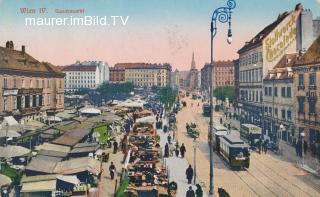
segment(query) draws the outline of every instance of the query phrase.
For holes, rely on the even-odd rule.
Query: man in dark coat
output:
[[[169,157],[169,147],[167,142],[165,146],[164,157],[167,158]]]
[[[190,164],[189,166],[186,170],[186,175],[188,182],[188,184],[191,184],[193,177],[193,169]]]
[[[113,144],[113,153],[116,154],[118,150],[118,142],[115,140]]]
[[[186,193],[186,197],[195,197],[195,193],[193,189],[192,190],[192,186],[190,186],[188,191]]]
[[[111,164],[109,167],[110,176],[113,181],[115,173],[116,172],[116,168],[114,164],[113,163],[112,161]]]
[[[184,158],[184,155],[186,151],[186,149],[184,145],[184,144],[183,142],[180,148],[181,157]]]

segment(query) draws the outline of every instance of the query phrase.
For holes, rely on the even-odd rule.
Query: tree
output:
[[[98,92],[103,95],[111,95],[119,93],[129,93],[133,91],[134,89],[134,88],[133,84],[129,82],[121,83],[112,83],[104,82],[104,83],[100,85],[97,89]]]
[[[226,98],[228,98],[230,102],[233,102],[235,98],[235,90],[233,86],[222,86],[215,88],[213,92],[213,94],[216,98],[220,100],[225,101]]]
[[[165,104],[166,108],[168,108],[172,107],[175,102],[176,102],[177,94],[178,94],[177,90],[174,90],[170,87],[164,87],[159,90],[158,94],[160,98],[160,102],[164,104]]]

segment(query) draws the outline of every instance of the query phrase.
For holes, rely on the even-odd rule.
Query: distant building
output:
[[[125,68],[114,67],[110,67],[109,69],[110,77],[110,82],[121,82],[125,81]]]
[[[43,115],[54,113],[64,110],[64,73],[60,72],[57,68],[49,63],[44,62],[40,62],[28,54],[26,52],[25,46],[22,46],[21,51],[15,50],[14,45],[12,41],[8,41],[5,48],[0,46],[0,86],[2,89],[0,92],[0,117],[8,116],[11,115],[21,122],[27,119],[33,119],[42,120]]]
[[[105,63],[100,61],[99,62],[95,61],[86,61],[82,62],[75,62],[77,63],[71,65],[65,66],[62,68],[62,72],[65,73],[65,91],[69,92],[73,92],[84,88],[94,89],[96,88],[104,82],[109,80],[109,69],[108,64]]]
[[[159,87],[163,87],[170,86],[171,78],[171,72],[172,68],[170,64],[164,64],[132,63],[119,63],[115,65],[115,68],[121,69],[119,68],[125,69],[125,81],[127,82],[131,82],[137,87],[152,87],[154,86]]]
[[[227,61],[217,61],[213,63],[212,78],[213,90],[218,87],[223,86],[234,86],[234,73],[235,65],[234,61],[229,60]],[[201,90],[204,94],[208,96],[209,94],[210,75],[211,69],[211,65],[207,63],[204,66],[201,70]]]
[[[176,69],[173,73],[172,71],[171,78],[171,87],[174,89],[179,89],[180,83],[180,75],[178,70]]]
[[[194,57],[194,52],[192,55],[191,68],[189,72],[189,74],[186,80],[186,88],[191,91],[194,91],[199,89],[199,80],[198,76],[199,78],[198,70],[196,69],[196,65]]]

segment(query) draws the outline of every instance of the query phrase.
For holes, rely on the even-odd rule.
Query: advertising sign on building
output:
[[[297,49],[297,21],[302,10],[295,10],[288,14],[269,34],[263,41],[263,45],[264,73],[273,68],[285,54],[295,53]]]

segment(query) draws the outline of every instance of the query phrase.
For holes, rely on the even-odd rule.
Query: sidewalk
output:
[[[115,187],[116,181],[117,179],[117,188],[119,188],[120,182],[120,177],[123,164],[122,165],[123,157],[124,157],[122,152],[120,151],[119,151],[115,154],[113,154],[113,148],[108,148],[110,149],[107,149],[110,154],[109,155],[109,159],[107,163],[103,162],[102,167],[103,172],[102,172],[98,187],[99,189],[99,196],[111,197],[114,196],[115,191]],[[117,172],[114,180],[111,180],[109,172],[109,167],[111,163],[112,161],[116,167],[116,170]],[[120,142],[120,136],[117,136],[117,141]]]
[[[196,186],[192,184],[190,185],[187,183],[187,181],[185,172],[189,165],[188,160],[187,162],[186,158],[176,157],[173,152],[173,154],[169,158],[165,158],[164,160],[166,167],[167,165],[169,176],[169,182],[174,181],[177,183],[178,187],[177,195],[175,196],[185,196],[187,191],[189,187],[190,186],[192,186],[194,191],[196,190]],[[167,144],[167,139],[168,133],[164,133],[162,130],[158,130],[157,133],[160,137],[160,145],[162,148],[162,155],[164,155],[164,149],[166,142]],[[174,146],[175,142],[173,141],[170,147],[170,149],[174,150]],[[203,197],[207,197],[207,195],[202,187],[203,191]],[[167,124],[167,121],[165,119],[163,120],[164,124]],[[198,183],[200,182],[197,178],[196,182]]]

